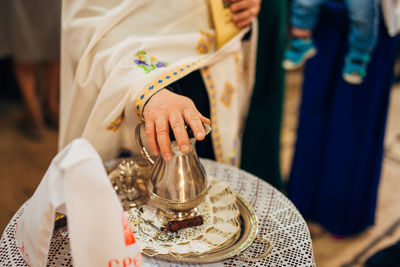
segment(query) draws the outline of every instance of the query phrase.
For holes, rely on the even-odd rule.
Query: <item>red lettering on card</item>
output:
[[[127,257],[123,259],[123,267],[127,267],[131,265],[132,263],[132,259],[129,257]]]
[[[119,265],[119,261],[117,259],[113,259],[109,261],[108,266],[109,267],[118,267]],[[115,264],[116,265],[113,264],[114,262]]]
[[[139,267],[143,265],[144,263],[143,258],[140,252],[139,252],[132,257],[127,256],[121,261],[123,267]],[[109,267],[119,267],[120,265],[120,261],[117,260],[117,259],[113,259],[109,261],[108,266]]]

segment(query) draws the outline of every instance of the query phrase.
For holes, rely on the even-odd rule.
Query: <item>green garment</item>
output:
[[[284,72],[281,66],[286,42],[287,4],[285,0],[263,0],[260,13],[258,17],[259,25],[259,36],[257,57],[256,78],[256,82],[244,133],[242,149],[241,168],[259,177],[278,189],[281,190],[283,186],[280,167],[280,136],[283,104],[284,88]]]

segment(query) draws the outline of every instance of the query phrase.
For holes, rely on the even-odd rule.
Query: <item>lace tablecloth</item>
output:
[[[268,184],[254,176],[246,172],[230,166],[212,161],[206,160],[202,160],[205,168],[208,174],[222,180],[229,182],[231,188],[245,198],[252,206],[257,214],[259,226],[259,235],[262,237],[271,241],[273,247],[269,256],[261,261],[250,263],[235,257],[226,260],[221,263],[211,264],[214,266],[315,266],[310,235],[309,231],[305,222],[301,215],[293,205],[285,196]],[[16,223],[24,210],[24,206],[22,206],[9,223],[6,228],[2,236],[0,243],[0,266],[28,266],[24,261],[16,244],[14,238],[14,232]],[[64,227],[54,232],[50,247],[48,266],[72,266],[72,262],[69,245],[68,232],[68,228]],[[255,240],[252,245],[247,249],[246,253],[254,257],[262,254],[263,246]],[[152,259],[146,259],[147,266],[170,266],[170,264],[161,264]]]

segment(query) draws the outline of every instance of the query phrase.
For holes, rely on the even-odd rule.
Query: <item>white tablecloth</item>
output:
[[[247,200],[253,207],[257,215],[259,226],[259,235],[271,241],[273,245],[271,253],[268,257],[261,261],[252,263],[247,262],[235,257],[228,259],[221,263],[212,264],[212,266],[315,266],[310,235],[309,231],[305,222],[301,215],[293,205],[285,196],[268,184],[254,176],[246,172],[227,165],[208,160],[202,160],[205,168],[208,174],[222,180],[229,182],[232,188]],[[14,216],[7,226],[2,236],[0,243],[0,266],[28,266],[22,258],[20,250],[16,246],[14,235],[15,228],[19,218],[24,211],[23,205]],[[72,262],[69,245],[67,227],[62,227],[54,232],[50,248],[48,266],[72,266]],[[252,256],[256,256],[262,253],[263,246],[255,241],[246,252]],[[163,264],[149,258],[145,260],[148,266],[172,266],[169,264]],[[185,266],[195,266],[193,265],[182,265]]]

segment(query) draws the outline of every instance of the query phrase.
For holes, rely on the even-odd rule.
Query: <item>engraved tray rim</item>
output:
[[[161,254],[149,249],[145,249],[141,251],[145,256],[161,260],[167,260],[172,262],[191,263],[207,263],[218,262],[238,255],[245,250],[252,244],[256,237],[258,232],[258,222],[256,213],[248,202],[241,196],[235,192],[237,198],[236,202],[240,211],[241,227],[239,238],[230,245],[213,251],[200,254],[187,254],[183,255],[169,254]]]

